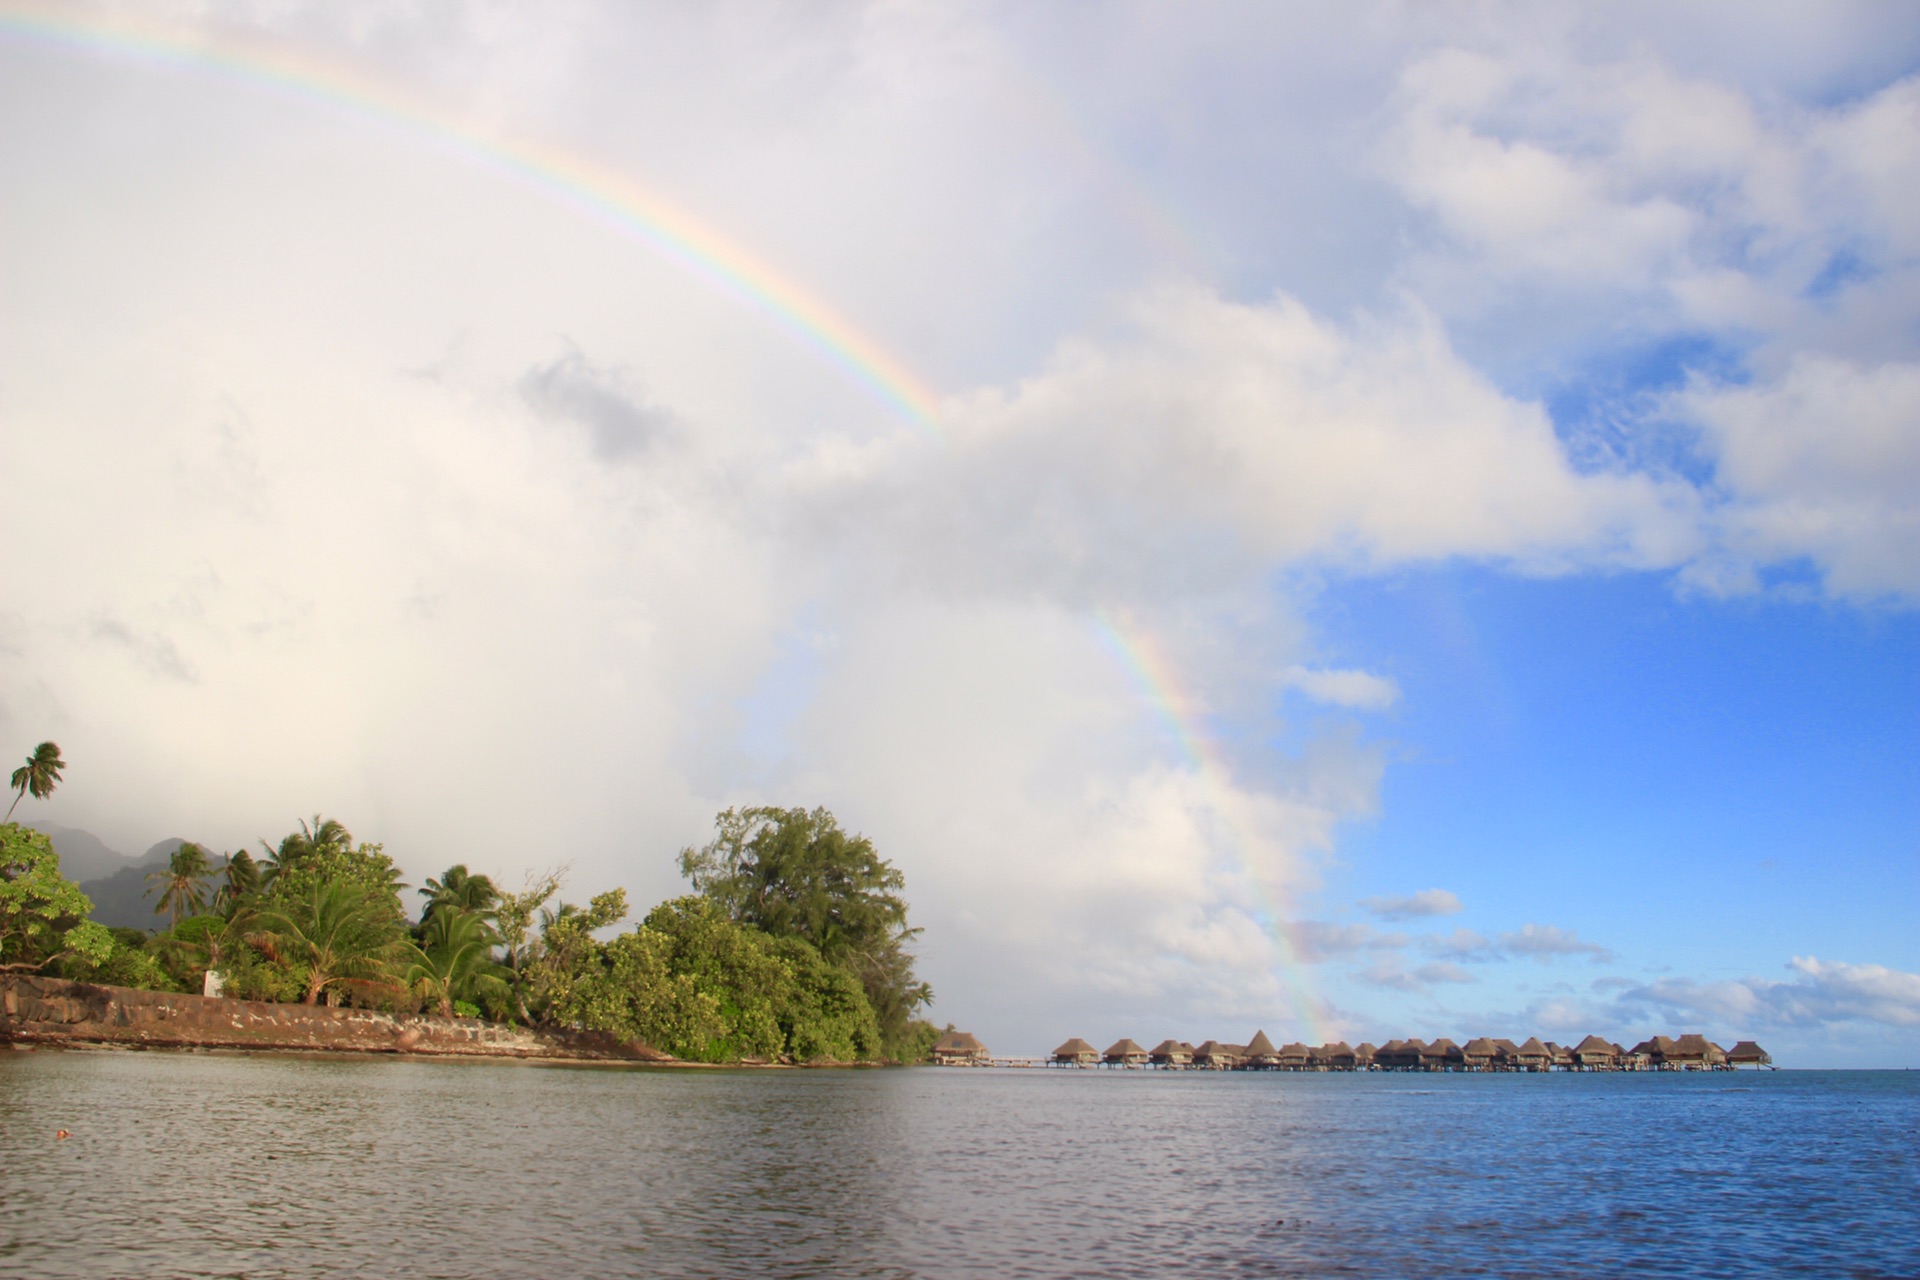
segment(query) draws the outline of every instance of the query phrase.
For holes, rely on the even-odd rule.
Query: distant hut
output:
[[[1293,1071],[1307,1070],[1312,1063],[1312,1053],[1304,1043],[1294,1042],[1286,1045],[1277,1051],[1275,1065],[1281,1069]]]
[[[1518,1070],[1533,1072],[1549,1070],[1552,1065],[1552,1053],[1537,1037],[1531,1037],[1517,1048],[1512,1057]]]
[[[1214,1069],[1231,1069],[1239,1066],[1243,1056],[1239,1046],[1226,1045],[1213,1040],[1207,1040],[1195,1049],[1193,1057],[1194,1065]]]
[[[1630,1054],[1643,1065],[1643,1069],[1663,1070],[1670,1069],[1677,1069],[1677,1064],[1670,1063],[1669,1059],[1677,1043],[1669,1037],[1657,1035],[1638,1043]]]
[[[1426,1071],[1441,1071],[1454,1069],[1465,1064],[1459,1048],[1452,1040],[1443,1037],[1422,1048],[1419,1054],[1419,1069]]]
[[[1493,1069],[1499,1051],[1491,1039],[1484,1037],[1469,1040],[1461,1049],[1465,1069],[1473,1071],[1488,1071]]]
[[[1668,1054],[1668,1059],[1684,1070],[1705,1070],[1726,1069],[1729,1065],[1727,1052],[1706,1039],[1704,1035],[1689,1034],[1679,1037]]]
[[[1577,1070],[1615,1070],[1618,1064],[1618,1054],[1615,1046],[1595,1035],[1589,1035],[1570,1051],[1573,1068]]]
[[[1104,1063],[1111,1066],[1140,1067],[1150,1064],[1148,1051],[1129,1038],[1124,1038],[1108,1048],[1103,1056]]]
[[[1355,1050],[1343,1041],[1337,1041],[1319,1048],[1315,1052],[1315,1064],[1319,1069],[1349,1071],[1360,1065]]]
[[[1772,1065],[1770,1055],[1753,1040],[1738,1041],[1727,1053],[1728,1064],[1735,1068],[1746,1065],[1753,1065],[1756,1069]]]
[[[1149,1060],[1152,1065],[1166,1068],[1191,1066],[1193,1059],[1193,1051],[1191,1047],[1181,1042],[1169,1038],[1149,1052]]]
[[[1549,1051],[1552,1061],[1552,1066],[1558,1069],[1571,1069],[1573,1065],[1572,1050],[1553,1042],[1548,1041],[1545,1046]]]
[[[941,1036],[932,1048],[932,1057],[935,1063],[947,1065],[968,1065],[985,1062],[990,1059],[989,1051],[972,1033],[949,1031]]]
[[[1245,1048],[1244,1057],[1244,1065],[1253,1068],[1267,1069],[1279,1065],[1279,1055],[1272,1043],[1263,1030],[1259,1030]]]
[[[1520,1069],[1517,1059],[1520,1047],[1510,1039],[1493,1037],[1492,1042],[1496,1051],[1493,1065],[1495,1069],[1508,1071]]]
[[[1374,1069],[1378,1048],[1369,1042],[1363,1042],[1353,1049],[1355,1069],[1364,1070]]]
[[[1417,1039],[1392,1040],[1380,1047],[1375,1056],[1376,1065],[1387,1070],[1406,1070],[1419,1068],[1421,1052],[1426,1048],[1425,1043]]]
[[[1099,1051],[1084,1039],[1075,1037],[1058,1047],[1051,1056],[1051,1062],[1057,1065],[1076,1066],[1096,1066],[1100,1059]]]

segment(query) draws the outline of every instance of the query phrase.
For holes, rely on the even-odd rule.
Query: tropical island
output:
[[[583,906],[561,900],[565,869],[530,873],[517,891],[459,864],[424,882],[418,919],[407,912],[401,873],[379,843],[358,841],[340,821],[315,815],[256,856],[244,849],[218,856],[188,841],[149,879],[162,929],[109,928],[90,919],[93,904],[62,871],[50,837],[10,819],[0,826],[0,978],[17,975],[160,993],[197,993],[236,1000],[472,1020],[499,1026],[591,1034],[687,1063],[908,1063],[926,1059],[940,1031],[916,1013],[931,1002],[932,990],[915,976],[903,875],[863,836],[847,834],[826,809],[750,807],[721,812],[713,839],[677,858],[694,892],[656,905],[630,929],[628,896],[621,888],[595,895]],[[18,797],[49,795],[66,764],[49,741],[11,776]]]

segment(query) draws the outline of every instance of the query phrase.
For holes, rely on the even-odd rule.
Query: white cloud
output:
[[[1790,1027],[1864,1022],[1904,1028],[1920,1027],[1920,975],[1871,964],[1860,965],[1795,956],[1788,966],[1799,976],[1789,982],[1756,978],[1711,982],[1679,978],[1663,979],[1621,993],[1616,999],[1621,1006],[1650,1010],[1675,1021],[1706,1020],[1737,1028]]]
[[[1509,954],[1544,961],[1558,956],[1583,955],[1597,962],[1613,958],[1613,953],[1607,947],[1577,938],[1577,931],[1561,929],[1555,926],[1528,923],[1516,931],[1501,933],[1498,938],[1498,947]]]
[[[1344,958],[1363,951],[1400,949],[1409,944],[1406,935],[1383,932],[1363,923],[1343,924],[1325,921],[1301,920],[1286,924],[1284,931],[1295,957],[1304,963],[1321,963],[1331,959]]]
[[[1368,710],[1382,710],[1393,706],[1400,698],[1400,690],[1392,679],[1357,670],[1317,669],[1296,665],[1286,669],[1282,676],[1284,686],[1299,690],[1313,700],[1326,704]]]
[[[1707,447],[1731,496],[1715,515],[1724,548],[1742,562],[1762,565],[1804,555],[1814,560],[1833,594],[1859,597],[1898,594],[1920,599],[1920,362],[1902,362],[1865,366],[1822,356],[1800,356],[1778,377],[1763,385],[1742,387],[1698,386],[1677,401],[1704,429]]]
[[[1457,895],[1450,891],[1431,887],[1406,896],[1363,899],[1360,905],[1381,918],[1398,920],[1456,914],[1464,907]]]
[[[917,583],[1014,596],[1037,590],[1063,600],[1105,604],[1190,597],[1248,584],[1273,565],[1310,560],[1361,568],[1466,556],[1549,570],[1583,565],[1664,566],[1694,550],[1692,489],[1638,475],[1575,473],[1540,406],[1508,400],[1456,356],[1432,318],[1416,307],[1395,318],[1336,324],[1284,295],[1264,304],[1238,304],[1191,284],[1136,296],[1118,333],[1063,342],[1044,371],[1010,388],[982,391],[949,407],[944,448],[894,442],[820,452],[792,477],[811,492],[802,532],[860,546]],[[1387,696],[1386,687],[1347,678],[1320,686],[1369,704]],[[884,541],[868,536],[876,524],[896,532]]]

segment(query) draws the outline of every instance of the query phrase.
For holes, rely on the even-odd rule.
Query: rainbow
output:
[[[610,168],[551,144],[487,133],[343,64],[230,30],[184,35],[175,29],[127,18],[79,15],[17,4],[0,5],[0,37],[128,57],[144,62],[222,76],[247,87],[274,92],[365,119],[428,140],[469,161],[529,187],[598,220],[763,314],[906,420],[930,435],[939,435],[939,397],[894,356],[815,295],[734,240]]]
[[[1186,695],[1164,653],[1145,630],[1102,613],[1095,615],[1093,627],[1100,641],[1116,658],[1165,725],[1205,788],[1214,810],[1224,817],[1229,853],[1255,892],[1256,919],[1275,941],[1280,959],[1280,974],[1293,999],[1294,1014],[1311,1044],[1325,1043],[1331,1038],[1284,916],[1262,878],[1254,871],[1247,853],[1247,837],[1241,834],[1248,824],[1235,817],[1241,806],[1232,784],[1232,768],[1197,721],[1196,700]]]

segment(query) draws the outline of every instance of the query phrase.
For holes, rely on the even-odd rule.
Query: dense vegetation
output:
[[[531,877],[518,893],[456,864],[415,892],[422,908],[417,922],[405,910],[400,872],[379,844],[358,842],[340,822],[317,816],[256,856],[243,849],[217,859],[197,844],[186,843],[149,880],[158,928],[109,930],[87,919],[92,904],[62,875],[48,837],[15,823],[0,824],[0,968],[151,989],[200,991],[210,971],[230,997],[379,1008],[603,1031],[694,1061],[916,1061],[926,1056],[938,1032],[914,1013],[931,1000],[931,990],[914,977],[903,877],[862,837],[847,835],[826,810],[755,808],[719,814],[716,839],[679,857],[695,893],[660,904],[626,931],[614,931],[630,914],[623,889],[597,895],[584,907],[559,900],[562,873]]]

